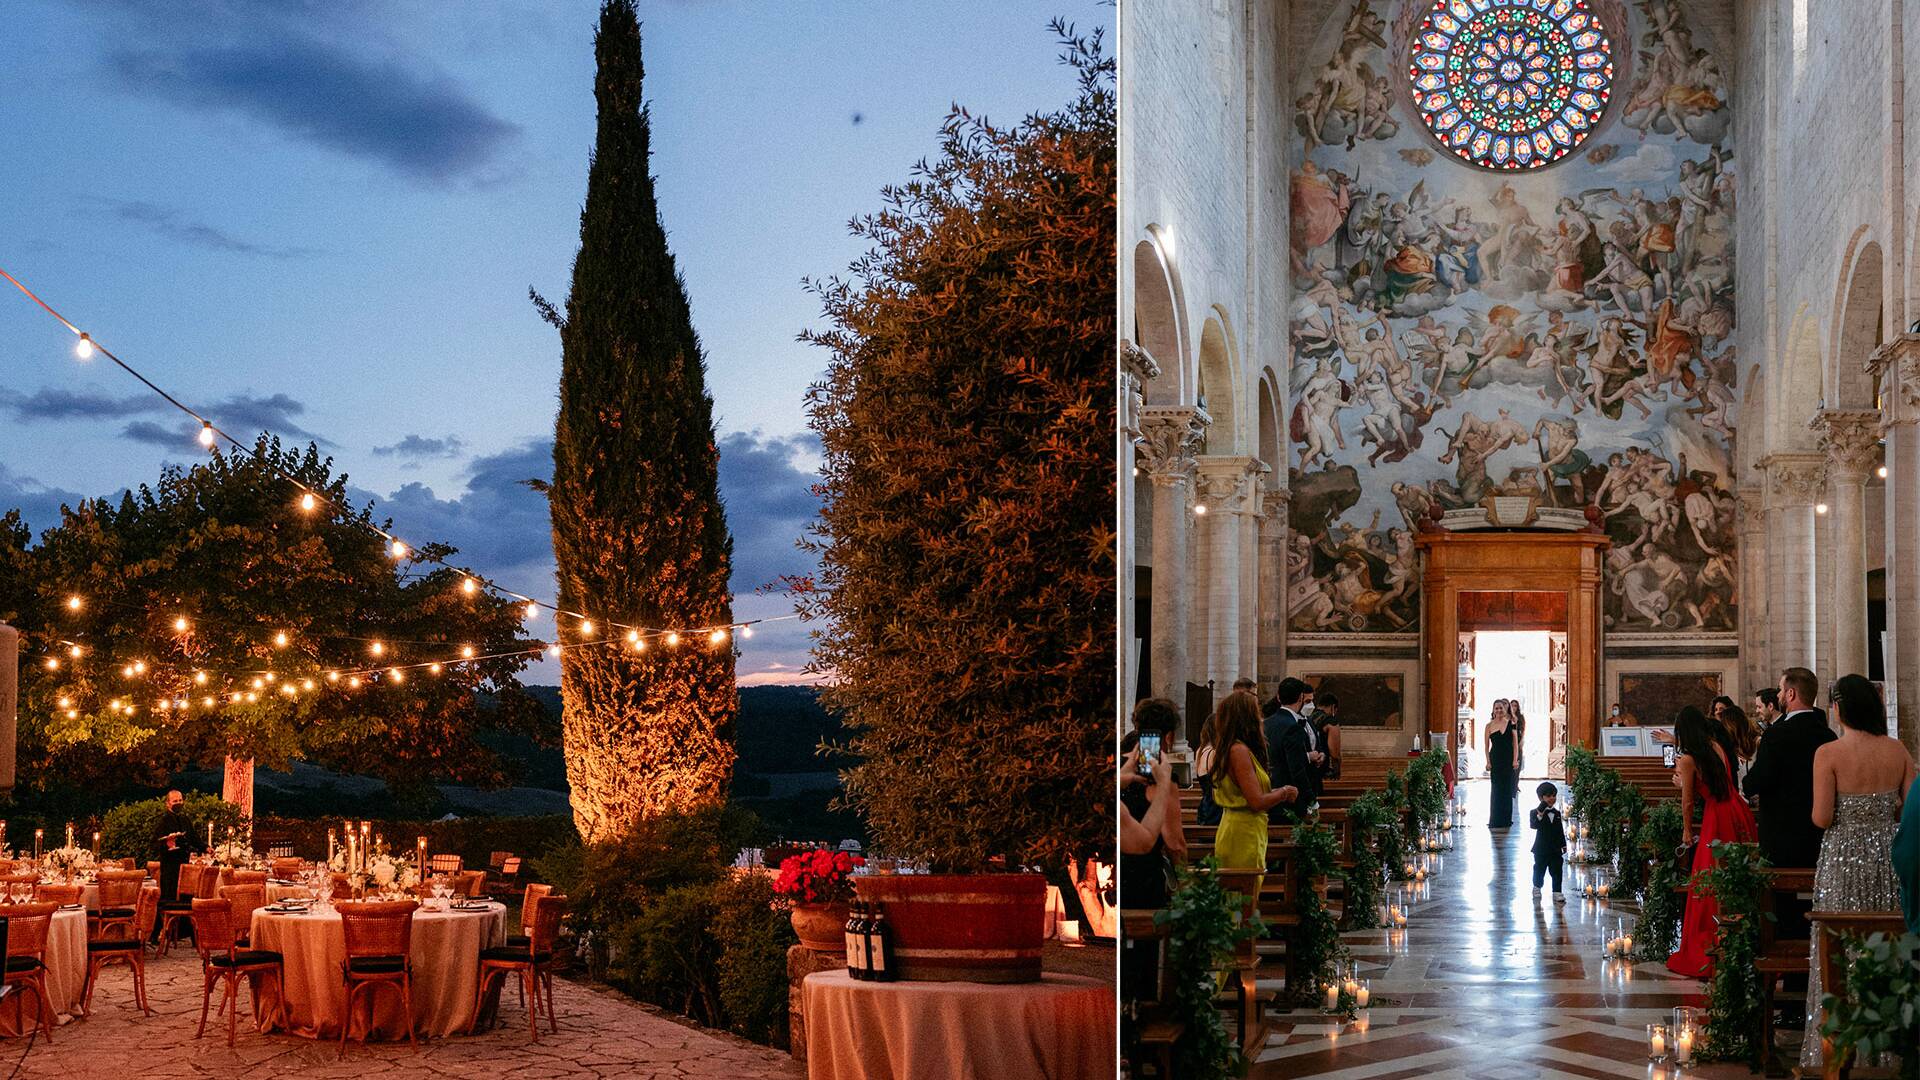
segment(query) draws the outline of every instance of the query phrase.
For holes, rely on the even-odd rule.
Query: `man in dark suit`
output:
[[[1274,786],[1293,786],[1299,789],[1300,797],[1291,804],[1281,804],[1270,811],[1270,820],[1288,820],[1301,815],[1317,798],[1327,759],[1320,734],[1302,714],[1312,689],[1299,678],[1289,677],[1279,683],[1274,700],[1275,708],[1267,716],[1264,730],[1268,743],[1270,783]]]
[[[1780,719],[1770,725],[1759,741],[1755,756],[1742,784],[1743,793],[1758,800],[1759,843],[1765,857],[1776,867],[1812,867],[1817,864],[1823,830],[1813,824],[1811,813],[1813,798],[1813,755],[1820,746],[1835,739],[1824,713],[1813,704],[1818,694],[1818,679],[1809,669],[1798,667],[1785,669],[1779,684]]]

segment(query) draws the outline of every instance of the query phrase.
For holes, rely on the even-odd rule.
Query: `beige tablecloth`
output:
[[[505,906],[493,903],[486,912],[416,911],[411,936],[413,1020],[417,1035],[441,1036],[465,1031],[472,1020],[480,950],[504,944],[507,933]],[[290,1032],[307,1037],[337,1039],[347,1005],[344,979],[345,943],[339,915],[332,910],[292,915],[260,910],[254,914],[251,930],[255,948],[281,952],[284,958],[288,1017]],[[350,1038],[365,1038],[369,1004],[374,1018],[373,1038],[406,1038],[399,993],[391,988],[362,989],[356,998]],[[272,1027],[271,993],[255,1010],[263,1031]]]
[[[1110,1080],[1117,1071],[1114,990],[1110,983],[1077,976],[1048,974],[1038,983],[999,985],[947,982],[870,983],[853,980],[844,969],[807,975],[802,986],[809,1076],[815,1080],[938,1080],[994,1080],[1016,1077],[1038,1080]]]
[[[45,961],[48,969],[45,981],[57,1024],[62,1024],[78,1013],[85,986],[87,958],[87,920],[85,910],[61,910],[55,912],[50,926]],[[23,1034],[37,1023],[36,1007],[25,1003],[33,998],[31,992],[16,991],[0,1004],[0,1035],[10,1036]]]

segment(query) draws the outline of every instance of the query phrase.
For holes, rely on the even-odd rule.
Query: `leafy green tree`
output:
[[[666,241],[649,172],[650,132],[642,97],[641,35],[631,0],[607,0],[596,36],[598,127],[565,317],[536,296],[534,301],[560,330],[563,361],[550,500],[561,607],[651,627],[723,627],[732,621],[729,576],[732,543],[717,490],[717,453],[702,351],[692,325],[687,297]],[[625,647],[615,635],[612,647],[569,650],[562,659],[563,723],[572,803],[580,832],[589,842],[614,837],[641,819],[725,801],[734,760],[733,727],[738,708],[733,641],[643,639],[645,652]],[[565,625],[568,633],[593,636],[579,625]]]
[[[156,785],[183,767],[217,767],[226,756],[253,758],[278,769],[297,759],[382,778],[397,791],[441,778],[493,785],[510,779],[505,762],[471,737],[483,725],[535,732],[542,716],[514,678],[539,645],[520,637],[518,605],[466,587],[460,574],[432,563],[453,550],[436,546],[396,560],[374,532],[370,510],[331,513],[324,500],[305,510],[290,476],[345,508],[346,482],[312,446],[298,452],[264,436],[248,454],[214,454],[202,465],[166,468],[156,485],[63,509],[63,519],[30,547],[23,527],[0,521],[0,615],[24,634],[19,758],[26,792],[67,784],[113,788],[129,782]],[[424,668],[393,677],[388,667],[447,662],[438,674]],[[483,658],[458,664],[464,645]],[[479,695],[489,697],[483,722]]]
[[[955,870],[983,867],[1001,856],[1020,863],[1055,863],[1113,846],[1111,697],[1114,668],[1114,479],[1115,142],[1114,69],[1097,36],[1082,40],[1055,22],[1079,81],[1079,96],[1066,107],[1001,128],[957,108],[943,126],[940,154],[909,182],[883,191],[884,209],[852,224],[873,247],[841,277],[814,284],[832,329],[803,335],[832,354],[824,378],[809,391],[810,419],[824,450],[818,577],[793,583],[803,612],[819,623],[814,666],[835,680],[822,697],[846,717],[861,764],[846,772],[849,793],[885,847]]]

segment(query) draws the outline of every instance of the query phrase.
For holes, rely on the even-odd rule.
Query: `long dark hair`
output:
[[[1721,722],[1733,744],[1733,748],[1740,759],[1751,759],[1756,752],[1760,734],[1758,727],[1745,711],[1736,705],[1728,704],[1721,711]]]
[[[1694,759],[1696,769],[1714,799],[1719,800],[1729,798],[1730,786],[1725,764],[1712,750],[1727,737],[1723,729],[1711,721],[1696,706],[1686,706],[1680,710],[1675,719],[1675,739],[1681,751]]]
[[[1888,728],[1885,706],[1879,691],[1869,679],[1857,674],[1849,674],[1836,681],[1830,689],[1830,696],[1843,725],[1868,734],[1887,736]]]
[[[1208,726],[1213,757],[1209,777],[1216,780],[1230,774],[1230,754],[1234,743],[1245,743],[1254,754],[1257,762],[1266,761],[1268,751],[1258,699],[1250,691],[1231,692],[1216,708]]]

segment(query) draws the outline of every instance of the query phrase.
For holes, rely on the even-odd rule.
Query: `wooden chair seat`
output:
[[[245,979],[258,1007],[263,977],[271,977],[275,991],[275,1011],[279,1026],[286,1027],[284,970],[280,953],[240,949],[237,943],[240,936],[234,922],[232,901],[225,898],[195,898],[191,914],[196,947],[203,963],[203,999],[201,1019],[195,1038],[203,1036],[214,983],[223,984],[222,1010],[229,1019],[228,1043],[231,1047],[236,1041],[240,980]]]
[[[345,1056],[355,997],[363,989],[368,993],[370,1011],[372,993],[382,984],[397,989],[401,994],[409,1044],[416,1044],[411,989],[410,937],[413,919],[419,906],[414,900],[352,902],[336,905],[341,915],[347,958],[341,968],[347,989],[347,1008],[341,1031],[340,1054]]]
[[[557,1012],[553,1002],[551,962],[560,924],[566,913],[568,904],[566,897],[547,893],[530,901],[534,911],[526,919],[530,937],[527,946],[483,949],[479,961],[479,977],[470,1030],[477,1029],[484,1001],[496,977],[503,980],[510,975],[518,975],[523,987],[523,1000],[530,1000],[529,1020],[533,1042],[539,1040],[539,1016],[543,989],[551,1031],[558,1033]]]
[[[146,944],[154,930],[159,904],[159,891],[157,887],[142,887],[138,890],[133,917],[124,924],[127,934],[123,937],[110,937],[104,932],[112,927],[103,925],[88,941],[88,968],[82,1002],[82,1015],[90,1015],[92,997],[100,972],[111,964],[126,963],[132,970],[136,1006],[146,1015],[153,1013],[147,1002],[145,982]]]

